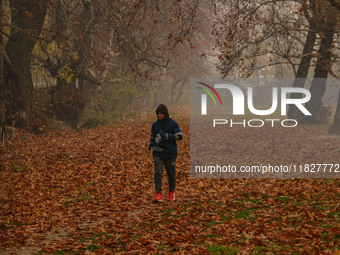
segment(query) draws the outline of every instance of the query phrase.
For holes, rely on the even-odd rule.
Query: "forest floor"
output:
[[[9,139],[5,148],[0,150],[0,254],[163,254],[167,253],[192,254],[340,254],[339,197],[339,179],[195,179],[190,177],[190,121],[188,115],[177,113],[174,117],[181,127],[184,139],[178,143],[177,178],[176,201],[154,204],[153,166],[152,155],[148,148],[151,125],[155,118],[154,113],[141,117],[135,117],[114,124],[76,132],[51,132],[35,135],[19,130],[15,137]],[[325,136],[326,129],[315,126],[314,136]],[[167,178],[164,172],[162,188],[167,189]]]

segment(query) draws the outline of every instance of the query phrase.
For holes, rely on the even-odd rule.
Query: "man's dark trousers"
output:
[[[155,188],[157,193],[162,193],[162,184],[163,166],[163,164],[165,168],[168,176],[169,187],[169,191],[173,191],[175,190],[176,180],[176,159],[163,159],[159,157],[155,156],[154,157],[154,178]]]

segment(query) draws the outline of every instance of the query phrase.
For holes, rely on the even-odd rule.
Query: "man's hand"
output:
[[[154,142],[151,142],[148,147],[149,149],[150,151],[152,147],[156,145],[155,144]]]
[[[163,135],[162,133],[162,140],[164,141],[168,140],[169,136],[168,133],[164,133]]]

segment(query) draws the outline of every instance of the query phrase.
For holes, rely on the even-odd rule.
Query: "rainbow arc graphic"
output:
[[[205,83],[201,82],[195,82],[206,87],[210,89],[217,97],[222,107],[222,102],[220,97],[216,90],[211,86]],[[210,91],[204,88],[198,87],[197,88],[202,90],[208,94],[212,99],[213,100],[215,105],[217,105],[216,101],[214,97]]]
[[[206,115],[207,113],[207,95],[206,97],[207,93],[212,99],[216,107],[217,103],[212,93],[208,90],[209,89],[216,95],[222,107],[222,102],[220,97],[216,90],[211,86],[205,83],[201,82],[195,82],[201,85],[205,86],[206,88],[196,87],[201,90],[203,90],[206,94],[202,94],[201,97],[201,113],[202,115]]]

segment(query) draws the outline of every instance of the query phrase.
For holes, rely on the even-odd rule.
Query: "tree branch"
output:
[[[327,0],[330,4],[338,10],[340,11],[340,0]]]

